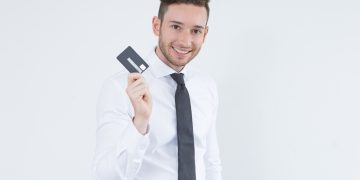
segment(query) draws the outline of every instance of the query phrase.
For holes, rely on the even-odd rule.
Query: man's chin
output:
[[[190,62],[190,60],[188,59],[173,59],[172,64],[176,65],[177,66],[184,66]]]

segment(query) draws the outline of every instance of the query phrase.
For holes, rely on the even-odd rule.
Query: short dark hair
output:
[[[191,4],[202,7],[205,7],[207,12],[207,20],[209,17],[210,9],[208,4],[210,0],[159,0],[161,1],[158,13],[158,17],[161,21],[164,17],[164,15],[167,10],[169,5],[174,4]]]

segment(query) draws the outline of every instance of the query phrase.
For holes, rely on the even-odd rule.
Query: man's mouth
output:
[[[191,53],[191,50],[185,49],[183,49],[172,47],[175,51],[176,52],[183,55],[188,54],[190,51]]]

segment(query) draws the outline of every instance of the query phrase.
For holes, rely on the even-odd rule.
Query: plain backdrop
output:
[[[241,1],[235,0],[220,1],[212,0],[210,4],[211,10],[209,25],[210,31],[201,53],[191,64],[211,74],[217,82],[219,90],[220,106],[218,117],[218,132],[223,168],[223,179],[231,180],[360,180],[360,172],[360,3],[356,0],[308,0],[296,1],[274,0]],[[95,1],[91,0],[63,0],[59,1],[43,0],[0,0],[0,180],[42,180],[91,179],[91,167],[95,144],[95,107],[100,88],[104,80],[116,72],[125,70],[115,58],[126,46],[131,45],[144,58],[158,41],[151,31],[151,18],[157,14],[159,0],[130,1],[118,0]]]

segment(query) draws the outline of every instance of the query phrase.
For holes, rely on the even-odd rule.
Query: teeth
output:
[[[182,54],[186,54],[187,53],[191,51],[185,51],[178,49],[174,47],[172,48],[177,52]]]

